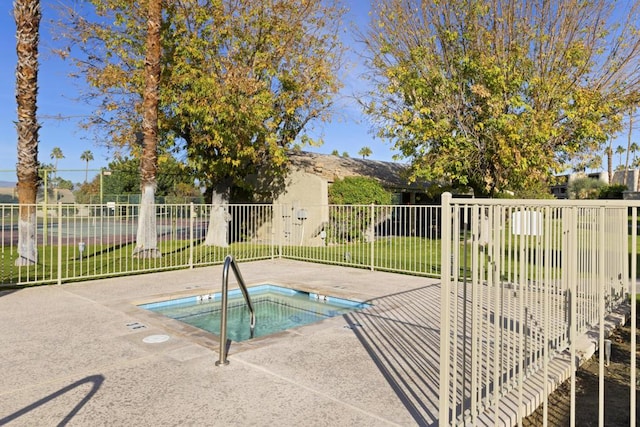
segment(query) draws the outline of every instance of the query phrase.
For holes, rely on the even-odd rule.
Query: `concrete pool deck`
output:
[[[23,426],[67,425],[72,426],[210,426],[225,425],[386,426],[437,425],[439,358],[439,280],[435,279],[286,260],[241,262],[239,266],[247,286],[269,283],[373,303],[375,307],[281,333],[230,346],[227,366],[215,366],[219,356],[217,337],[171,319],[137,308],[136,304],[189,295],[220,292],[222,266],[149,274],[0,292],[0,425]],[[154,335],[168,335],[168,341],[148,344],[142,339]],[[236,287],[234,275],[230,275],[230,288]]]
[[[181,295],[220,292],[222,266],[150,274],[52,286],[37,287],[0,293],[0,425],[30,426],[67,425],[71,426],[250,425],[429,425],[436,420],[438,325],[425,323],[410,331],[411,324],[437,318],[438,282],[433,279],[291,261],[240,262],[239,267],[248,286],[266,282],[360,300],[388,299],[371,316],[390,316],[374,323],[358,314],[340,317],[250,342],[230,346],[227,366],[218,367],[218,338],[176,321],[138,308],[135,304]],[[144,343],[143,338],[161,333],[171,338],[163,343]],[[431,366],[415,359],[418,352],[430,355]],[[418,302],[424,298],[432,302],[426,311]],[[235,287],[235,278],[230,275],[230,287]]]

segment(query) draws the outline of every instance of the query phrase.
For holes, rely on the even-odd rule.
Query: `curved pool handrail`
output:
[[[227,345],[227,300],[229,267],[232,268],[235,276],[250,312],[250,327],[251,337],[253,337],[256,321],[255,312],[246,285],[238,268],[237,263],[232,255],[227,255],[224,262],[222,277],[221,307],[220,342],[219,360],[216,362],[216,366],[228,365],[227,355],[228,351]]]

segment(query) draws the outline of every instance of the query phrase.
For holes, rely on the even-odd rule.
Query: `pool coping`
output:
[[[180,291],[176,293],[162,294],[156,298],[150,297],[123,302],[130,304],[137,312],[137,316],[150,321],[162,323],[163,327],[173,334],[187,337],[194,342],[204,346],[214,347],[215,351],[219,352],[219,335],[188,324],[179,320],[168,317],[160,313],[141,307],[142,305],[168,301],[175,299],[194,297],[200,295],[209,295],[220,292],[215,291],[193,294],[193,291]],[[311,328],[315,330],[322,329],[322,323],[331,321],[345,323],[341,315],[315,322],[311,324],[299,326],[271,334],[242,341],[231,341],[229,345],[231,354],[242,352],[276,344],[281,339],[285,339],[289,336],[304,334],[304,328]],[[269,283],[259,282],[247,285],[248,289],[266,285],[271,285],[282,288],[297,290],[311,294],[317,294],[321,292],[318,287],[311,287],[303,285],[298,286],[294,289],[288,285],[276,283],[269,281]],[[367,304],[374,306],[374,302],[357,299],[335,294],[339,294],[341,290],[337,289],[334,293],[333,297],[357,302],[361,304]],[[229,292],[240,292],[240,288],[236,284],[229,287]],[[328,324],[327,327],[335,327],[335,324]]]

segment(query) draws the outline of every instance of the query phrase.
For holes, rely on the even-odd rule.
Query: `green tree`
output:
[[[623,165],[622,159],[622,155],[626,152],[625,148],[621,146],[617,146],[619,147],[616,147],[615,153],[619,155],[619,165]]]
[[[62,151],[59,147],[54,147],[51,152],[50,157],[54,162],[54,172],[57,172],[58,165],[58,161],[65,158],[65,157]]]
[[[89,182],[85,182],[80,185],[74,192],[75,202],[81,204],[88,204],[94,202],[95,198],[97,198],[100,193],[100,188],[99,177],[96,177],[93,181]]]
[[[580,177],[571,181],[568,186],[569,198],[572,199],[595,199],[599,198],[600,192],[607,187],[606,183],[599,180],[586,177]]]
[[[335,156],[339,156],[339,151],[337,149],[333,149],[335,150],[332,150],[331,155]]]
[[[167,195],[166,199],[166,203],[184,203],[191,202],[202,203],[202,194],[198,188],[197,188],[191,183],[178,182],[173,186],[171,190]]]
[[[287,151],[298,144],[314,143],[305,132],[311,121],[328,119],[333,96],[341,88],[338,78],[342,62],[342,49],[339,39],[343,9],[338,6],[338,0],[318,2],[313,0],[256,2],[251,0],[225,0],[217,2],[184,1],[167,3],[163,16],[166,23],[161,27],[162,49],[159,123],[164,147],[185,153],[199,180],[209,189],[215,209],[211,220],[218,225],[226,223],[225,205],[231,185],[248,186],[246,175],[256,173],[262,182],[275,182],[287,172]],[[58,51],[64,57],[71,55],[92,89],[86,95],[89,100],[101,99],[100,106],[86,124],[102,127],[102,139],[135,150],[133,134],[140,129],[143,51],[143,34],[140,29],[146,18],[141,9],[142,2],[119,0],[90,0],[94,10],[82,14],[70,8],[64,33],[71,35],[67,45]],[[226,228],[209,227],[214,237],[206,243],[225,246]],[[100,18],[92,22],[86,18],[93,12]]]
[[[88,172],[89,162],[94,160],[93,154],[90,150],[86,150],[81,154],[80,159],[84,161],[86,165],[85,170],[85,181],[84,181],[86,184],[88,177]]]
[[[41,16],[40,2],[36,0],[14,0],[13,12],[16,25],[17,53],[16,82],[17,120],[16,124],[18,141],[17,142],[17,191],[19,203],[18,246],[18,256],[15,262],[17,266],[37,264],[36,231],[36,211],[35,207],[38,183],[38,132],[40,127],[36,118],[38,83],[38,53],[39,31]]]
[[[638,151],[640,148],[637,143],[633,142],[632,142],[629,147],[629,151],[630,151],[632,156],[632,160],[631,164],[635,166],[637,161],[637,155]]]
[[[366,147],[363,147],[359,150],[358,155],[362,156],[363,160],[364,159],[367,157],[371,156],[372,152],[372,151],[369,147],[365,146]]]
[[[159,155],[158,162],[157,185],[155,192],[156,197],[168,197],[177,201],[176,197],[181,197],[180,202],[183,202],[185,198],[193,198],[200,195],[190,171],[184,163],[178,161],[173,157],[167,154]],[[140,193],[141,181],[139,170],[140,159],[124,157],[113,161],[107,165],[112,174],[103,178],[103,190],[107,199],[115,200],[114,196],[127,195],[135,195]]]
[[[456,0],[444,2],[423,2],[416,0],[378,0],[374,8],[372,22],[363,39],[371,58],[369,65],[373,88],[370,92],[366,111],[372,116],[381,136],[392,141],[402,156],[412,160],[411,171],[413,178],[445,179],[457,185],[470,185],[477,195],[493,195],[503,190],[518,191],[559,171],[579,153],[598,151],[608,136],[620,129],[621,112],[636,102],[640,82],[635,71],[640,53],[640,35],[634,26],[639,22],[637,2],[622,10],[626,6],[604,0],[585,2],[579,0],[540,2],[512,0]],[[614,16],[625,16],[627,21],[619,22]]]
[[[616,153],[618,156],[618,166],[619,167],[615,168],[619,170],[624,168],[624,163],[622,163],[622,156],[626,151],[622,145],[618,145],[616,148]]]

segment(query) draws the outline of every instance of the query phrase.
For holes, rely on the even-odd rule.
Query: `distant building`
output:
[[[638,177],[640,174],[640,169],[628,169],[627,172],[626,182],[624,182],[624,170],[615,171],[611,185],[620,185],[618,184],[626,185],[628,191],[633,192],[638,192]]]
[[[575,173],[560,175],[555,177],[556,181],[555,185],[551,186],[551,193],[558,199],[569,199],[569,186],[573,180],[586,177],[588,178],[601,181],[609,185],[608,172],[599,172],[585,173],[579,172]]]
[[[286,244],[297,243],[307,245],[322,245],[322,231],[329,220],[328,197],[328,189],[335,180],[355,176],[369,177],[378,181],[382,186],[393,194],[393,204],[403,204],[408,205],[427,204],[435,202],[427,195],[428,183],[409,183],[407,178],[407,166],[400,163],[354,158],[350,158],[306,152],[292,152],[289,156],[291,164],[289,173],[285,180],[284,187],[270,200],[280,212],[274,213],[274,235],[279,239],[284,239],[279,243]]]
[[[565,199],[569,198],[569,186],[572,181],[576,179],[585,177],[598,180],[608,185],[626,185],[628,193],[638,192],[638,179],[640,175],[640,169],[628,169],[627,172],[626,183],[624,178],[625,172],[624,170],[618,170],[614,171],[612,183],[609,182],[609,176],[607,172],[577,173],[568,174],[556,176],[556,184],[551,187],[551,191],[554,196],[559,199]]]

